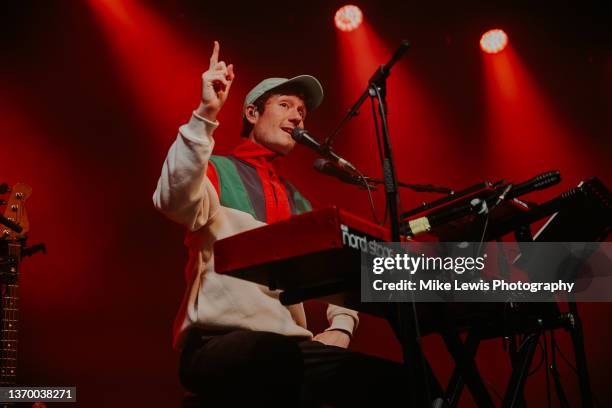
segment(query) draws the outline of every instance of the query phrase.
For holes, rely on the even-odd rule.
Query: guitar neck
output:
[[[21,257],[29,229],[29,222],[24,204],[32,192],[31,187],[23,183],[17,183],[9,190],[5,187],[0,189],[0,193],[3,194],[10,190],[10,196],[5,203],[5,210],[2,216],[3,226],[0,230],[0,244],[2,263],[0,270],[1,281],[0,285],[2,300],[0,343],[0,386],[12,386],[17,385],[17,365],[18,323],[18,305],[19,295],[18,286]],[[2,408],[13,406],[13,403],[2,403]]]
[[[18,243],[9,243],[9,259],[11,263],[10,271],[14,278],[11,282],[2,285],[2,303],[0,347],[0,385],[15,385],[17,382],[17,362],[18,328],[19,297],[18,278],[18,265],[19,267],[21,245]]]
[[[4,292],[2,300],[2,334],[0,343],[0,384],[16,384],[17,368],[18,321],[18,284],[7,284],[4,288]]]

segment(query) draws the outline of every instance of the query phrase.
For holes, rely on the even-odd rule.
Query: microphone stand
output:
[[[385,188],[386,202],[390,217],[391,242],[400,242],[400,224],[398,204],[399,197],[398,182],[394,165],[387,121],[386,81],[394,64],[400,59],[410,46],[409,42],[404,40],[386,64],[380,66],[369,79],[367,88],[352,107],[331,135],[322,143],[328,149],[342,126],[359,113],[359,109],[368,97],[378,101],[378,112],[380,119],[382,131],[383,155],[383,183]],[[403,348],[404,363],[408,370],[410,383],[414,391],[411,395],[415,406],[431,406],[432,400],[429,387],[431,380],[436,380],[422,353],[419,341],[419,334],[416,305],[413,298],[410,309],[407,304],[399,303],[389,310],[389,319]],[[437,392],[441,392],[437,379],[434,383]],[[375,123],[376,125],[376,116],[373,111]]]
[[[323,147],[326,149],[330,149],[334,139],[344,124],[357,115],[361,106],[369,96],[371,98],[378,97],[379,106],[379,114],[382,126],[383,150],[383,167],[384,183],[386,195],[386,201],[390,216],[391,222],[391,236],[393,242],[400,242],[400,235],[398,207],[398,184],[392,154],[387,123],[386,82],[392,68],[408,49],[411,44],[405,39],[395,51],[389,61],[385,64],[380,66],[369,79],[367,88],[362,94],[339,124],[331,135],[324,140]]]
[[[388,107],[386,99],[387,89],[387,79],[393,66],[403,55],[409,47],[409,41],[403,41],[386,64],[379,67],[370,78],[368,88],[361,98],[371,97],[374,104],[375,97],[378,101],[378,111],[380,119],[382,134],[383,156],[383,175],[387,207],[389,211],[392,242],[400,242],[399,197],[398,182],[392,154],[387,118]],[[429,387],[430,370],[421,349],[420,344],[416,305],[413,298],[411,303],[413,315],[411,317],[409,308],[403,303],[396,304],[391,313],[396,320],[397,332],[402,345],[404,360],[404,364],[412,365],[409,369],[410,382],[415,388],[415,394],[412,399],[419,406],[429,406],[432,402]]]

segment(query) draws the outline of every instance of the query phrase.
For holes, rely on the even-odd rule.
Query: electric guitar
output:
[[[17,384],[18,316],[18,289],[19,267],[26,238],[29,228],[29,224],[24,204],[33,191],[28,185],[21,183],[16,183],[10,191],[10,197],[6,203],[4,214],[0,221],[0,285],[2,292],[2,301],[0,343],[0,386],[13,386]],[[11,405],[8,403],[2,403],[3,408]]]

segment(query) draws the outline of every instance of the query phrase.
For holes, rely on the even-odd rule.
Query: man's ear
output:
[[[245,112],[245,116],[248,122],[252,124],[253,125],[255,124],[259,116],[259,111],[258,113],[257,108],[254,104],[250,104],[246,107]]]

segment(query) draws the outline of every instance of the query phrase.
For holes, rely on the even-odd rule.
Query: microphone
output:
[[[399,47],[394,51],[390,60],[384,65],[379,68],[372,76],[369,81],[369,83],[377,83],[381,80],[389,76],[391,69],[401,58],[410,46],[410,42],[406,40],[403,40]]]
[[[432,212],[425,216],[412,220],[404,221],[404,232],[406,235],[413,236],[429,231],[434,227],[475,212],[483,200],[479,199],[474,199],[468,204],[453,206],[449,206]],[[519,184],[512,188],[512,184],[505,186],[500,196],[484,200],[484,202],[491,199],[496,199],[491,209],[495,208],[501,201],[515,198],[534,191],[544,189],[560,182],[560,171],[550,171],[536,176],[529,180]]]
[[[405,236],[415,236],[429,231],[434,227],[438,226],[471,213],[484,210],[483,203],[487,202],[476,198],[467,204],[450,206],[445,207],[428,214],[427,216],[423,216],[416,219],[403,221],[402,229]]]
[[[317,158],[313,163],[313,167],[319,172],[326,175],[334,177],[346,183],[353,184],[363,185],[363,182],[360,177],[353,175],[343,168],[337,165],[333,162],[327,159],[321,158]]]
[[[317,140],[313,138],[307,130],[299,127],[295,127],[292,132],[292,138],[297,142],[315,151],[321,155],[331,160],[341,167],[348,170],[357,171],[354,165],[349,162],[338,155],[330,148],[322,146]]]
[[[505,194],[505,199],[512,199],[531,192],[544,189],[559,183],[561,179],[559,170],[554,170],[543,173],[525,182],[521,183],[510,189],[510,191]]]

